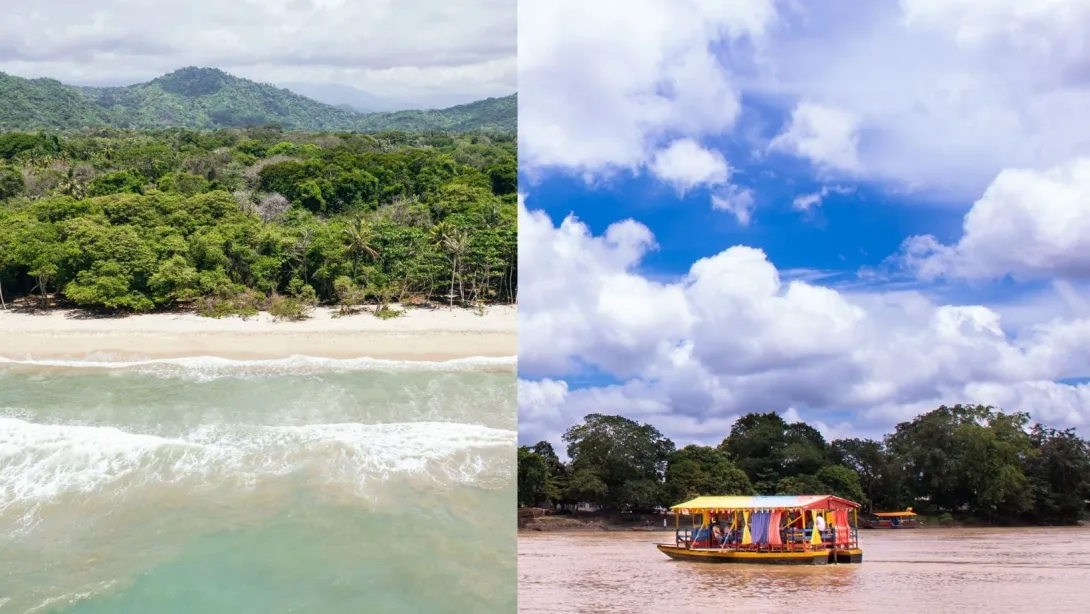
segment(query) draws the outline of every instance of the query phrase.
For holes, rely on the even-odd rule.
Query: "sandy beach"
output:
[[[311,318],[298,322],[276,322],[266,313],[244,320],[237,317],[214,319],[187,313],[148,314],[114,318],[94,318],[77,311],[56,310],[42,313],[0,311],[0,357],[12,359],[80,359],[95,355],[107,355],[113,359],[213,356],[243,360],[269,359],[300,355],[330,358],[375,358],[391,360],[439,361],[477,356],[508,357],[517,355],[517,309],[513,306],[493,306],[483,316],[466,309],[408,309],[403,316],[387,320],[378,319],[368,312],[336,318],[332,309],[317,309]]]

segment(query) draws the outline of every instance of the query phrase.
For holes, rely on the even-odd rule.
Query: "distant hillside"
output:
[[[514,132],[517,118],[517,101],[516,94],[501,98],[491,98],[445,109],[422,111],[418,110],[400,111],[392,113],[374,113],[362,115],[361,129],[370,132],[386,130],[415,131],[421,130],[420,126],[427,126],[431,129],[458,132],[482,131]]]
[[[278,123],[289,129],[378,132],[388,130],[415,132],[436,130],[462,132],[476,131],[515,132],[517,112],[516,95],[489,99],[441,110],[365,114],[321,103],[281,88],[235,77],[217,69],[189,67],[173,72],[146,83],[122,87],[83,87],[69,86],[52,79],[26,79],[0,73],[0,131],[102,127],[148,129],[172,127],[211,129]]]

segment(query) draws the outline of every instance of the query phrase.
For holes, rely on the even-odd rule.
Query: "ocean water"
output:
[[[483,359],[426,365],[360,360],[295,359],[262,362],[191,358],[170,361],[69,363],[0,360],[0,612],[143,613],[310,613],[503,613],[516,611],[515,487],[516,389],[513,361]]]

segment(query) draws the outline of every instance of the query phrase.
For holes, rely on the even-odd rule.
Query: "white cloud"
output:
[[[959,204],[978,195],[1003,168],[1047,168],[1090,152],[1090,143],[1075,126],[1090,125],[1090,4],[1084,0],[920,0],[859,2],[709,2],[658,0],[584,2],[532,0],[520,4],[520,84],[525,94],[520,107],[521,154],[526,172],[557,169],[595,178],[622,170],[639,172],[671,139],[735,134],[742,94],[790,113],[788,125],[779,135],[761,133],[759,148],[769,147],[810,160],[824,170],[928,192]]]
[[[747,226],[751,219],[753,211],[756,206],[755,198],[752,190],[733,185],[729,185],[713,193],[712,198],[713,209],[725,211],[734,215],[741,226]]]
[[[615,223],[600,237],[592,237],[585,226],[573,218],[568,218],[556,229],[546,214],[519,207],[519,258],[531,262],[551,262],[548,266],[530,269],[526,274],[533,282],[520,286],[519,344],[520,372],[559,375],[576,372],[580,361],[596,364],[621,375],[632,375],[648,367],[646,362],[680,339],[690,318],[682,291],[647,279],[632,271],[645,254],[657,246],[648,228],[631,220]]]
[[[983,306],[937,305],[919,293],[847,293],[800,281],[785,282],[760,249],[737,246],[694,263],[684,280],[664,285],[640,276],[637,266],[655,240],[644,226],[630,220],[609,229],[604,236],[595,236],[571,217],[557,227],[545,214],[523,210],[520,225],[520,265],[529,299],[520,305],[520,368],[524,377],[546,380],[522,383],[520,438],[550,438],[591,411],[618,413],[653,422],[668,435],[686,440],[719,441],[733,417],[751,410],[791,409],[839,434],[847,427],[821,419],[822,411],[851,410],[859,417],[851,427],[857,433],[876,433],[943,402],[1001,402],[1007,410],[1023,409],[1055,426],[1090,425],[1090,395],[1085,388],[1053,383],[1057,379],[1084,376],[1090,368],[1090,319],[1057,320],[1015,331],[1005,329],[997,311]],[[612,374],[624,385],[574,390],[548,380],[571,373],[578,363]]]
[[[98,0],[93,3],[74,0],[7,0],[0,21],[0,70],[23,76],[46,76],[69,82],[138,83],[187,65],[217,67],[242,77],[273,83],[344,83],[382,96],[434,98],[440,92],[467,100],[513,93],[516,87],[517,5],[509,0],[471,0],[455,3],[407,0],[392,4],[384,0],[247,0],[236,2],[209,0]]]
[[[853,118],[857,131],[858,176],[903,188],[926,190],[949,200],[974,198],[1003,168],[1048,168],[1090,151],[1085,132],[1075,128],[1090,123],[1090,46],[1090,4],[1083,0],[1044,0],[1035,3],[1016,0],[918,0],[901,2],[882,0],[864,3],[807,3],[775,30],[757,67],[747,57],[731,61],[734,72],[748,76],[741,88],[749,95],[775,101],[786,110],[805,103],[838,110]],[[832,158],[851,161],[850,148],[839,138],[840,147],[815,147],[806,156],[833,151]]]
[[[849,194],[854,191],[852,188],[840,186],[823,186],[818,192],[800,195],[793,199],[792,206],[795,210],[803,212],[809,212],[813,209],[821,205],[824,199],[831,193],[844,194]]]
[[[621,12],[610,2],[567,30],[570,12],[539,1],[521,15],[537,32],[521,40],[523,100],[521,151],[526,169],[559,169],[595,178],[626,170],[641,172],[668,144],[684,139],[705,143],[721,133],[810,162],[821,176],[845,174],[899,191],[922,188],[962,206],[978,197],[956,245],[921,236],[908,242],[901,261],[925,277],[1088,277],[1088,206],[1090,141],[1080,127],[1090,124],[1090,2],[1083,0],[880,1],[864,3],[780,3],[781,13],[745,20],[746,10],[732,12],[734,30],[758,40],[754,48],[735,38],[711,55],[709,42],[723,33],[698,29],[700,13],[688,2],[670,16],[662,3],[644,0]],[[546,215],[523,212],[519,234],[529,240],[519,257],[524,290],[536,293],[519,315],[524,374],[523,389],[538,407],[520,436],[524,441],[553,436],[591,411],[623,414],[651,421],[680,442],[718,442],[738,413],[773,410],[792,412],[830,434],[875,434],[944,402],[990,402],[1060,427],[1090,424],[1090,386],[1057,384],[1057,380],[1090,375],[1090,317],[1079,284],[1056,283],[1053,297],[997,306],[943,304],[918,292],[850,292],[785,278],[759,249],[737,246],[700,260],[676,283],[657,283],[640,274],[641,261],[656,243],[648,229],[629,219],[597,237],[572,218],[556,226]],[[789,114],[779,134],[758,123],[737,127],[739,93]],[[712,186],[713,206],[749,223],[755,202],[752,192],[726,182]],[[554,380],[588,367],[612,374],[620,384],[575,390]],[[705,169],[691,168],[666,174],[675,185],[710,175]],[[834,188],[797,197],[797,208],[813,210]],[[682,60],[694,57],[707,72],[683,69]],[[829,412],[852,414],[847,422]]]
[[[564,381],[545,379],[535,381],[519,380],[519,442],[526,446],[544,440],[550,442],[559,455],[564,456],[565,446],[561,439],[563,432],[591,413],[618,414],[642,422],[650,422],[671,438],[679,447],[693,443],[707,443],[710,439],[717,443],[729,430],[737,415],[705,417],[674,412],[668,404],[649,394],[648,387],[637,380],[626,385],[594,388],[570,389]]]
[[[697,0],[526,0],[519,3],[520,163],[526,171],[555,169],[593,177],[621,170],[639,171],[675,133],[695,137],[725,133],[731,129],[740,111],[739,92],[714,51],[725,42],[745,51],[745,40],[760,39],[776,17],[773,0],[724,0],[713,2]]]
[[[792,205],[794,209],[805,212],[810,210],[812,208],[820,205],[822,200],[822,194],[818,192],[798,196],[793,200]]]
[[[977,47],[998,41],[1017,44],[1036,51],[1064,50],[1083,45],[1078,36],[1082,26],[1078,22],[1090,18],[1090,3],[1080,0],[1038,0],[1031,2],[1016,0],[900,0],[905,22],[910,26],[933,29],[953,38],[962,46]]]
[[[719,185],[725,183],[730,175],[730,169],[725,158],[721,153],[704,148],[694,139],[686,138],[674,141],[667,148],[657,151],[650,164],[651,171],[661,180],[671,184],[682,194],[699,185]]]
[[[857,150],[858,132],[857,121],[850,113],[834,108],[810,102],[801,102],[792,112],[789,124],[784,131],[771,141],[769,149],[789,152],[807,158],[814,164],[821,168],[842,171],[853,171],[858,169],[859,163]]]
[[[1009,169],[1000,173],[965,217],[963,235],[955,245],[943,245],[931,236],[911,237],[906,241],[900,256],[901,264],[925,280],[946,277],[985,279],[1010,275],[1019,279],[1046,278],[1054,276],[1081,278],[1090,277],[1090,158],[1079,158],[1069,163],[1043,171],[1024,169]]]

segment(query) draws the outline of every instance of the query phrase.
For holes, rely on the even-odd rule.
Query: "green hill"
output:
[[[366,114],[321,103],[281,88],[235,77],[216,68],[182,68],[146,83],[122,87],[83,87],[69,86],[52,79],[26,79],[0,73],[0,131],[105,127],[129,129],[150,129],[176,127],[195,129],[216,129],[277,123],[294,130],[380,132],[390,130],[409,132],[440,131],[465,132],[481,131],[513,133],[516,127],[517,107],[516,95],[484,100],[440,110]]]
[[[425,129],[459,132],[488,131],[509,133],[514,132],[517,120],[517,101],[516,94],[501,98],[491,98],[445,109],[423,111],[413,110],[388,113],[372,113],[363,115],[362,130],[369,132],[376,132],[386,130],[398,130],[408,132],[420,131],[422,126],[429,126]]]

